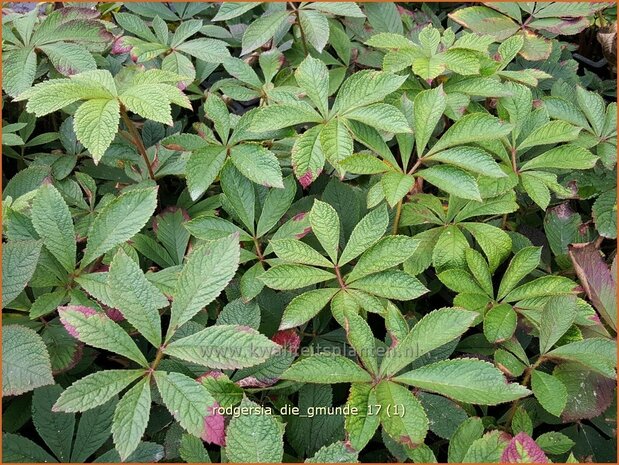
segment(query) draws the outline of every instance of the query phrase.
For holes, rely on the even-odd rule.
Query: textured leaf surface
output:
[[[386,353],[380,368],[381,374],[395,374],[407,365],[428,352],[457,338],[465,332],[473,322],[477,315],[476,313],[456,308],[443,308],[429,313],[418,322],[404,339]]]
[[[567,391],[565,385],[557,378],[551,375],[545,373],[538,370],[533,370],[531,378],[531,388],[535,397],[546,411],[556,416],[560,416],[566,406],[567,398]]]
[[[178,278],[176,291],[171,308],[171,319],[166,339],[170,338],[174,331],[192,318],[202,308],[215,299],[228,284],[236,272],[238,266],[240,250],[238,236],[232,235],[227,237],[210,242],[197,248],[191,253]]]
[[[35,390],[32,399],[32,420],[37,431],[45,443],[58,459],[62,461],[69,461],[71,453],[71,449],[75,424],[75,414],[56,412],[52,411],[52,406],[58,398],[62,391],[62,387],[58,385],[40,387]]]
[[[88,235],[88,242],[80,265],[82,268],[99,256],[107,252],[116,246],[128,240],[141,230],[154,211],[157,204],[157,188],[135,189],[122,194],[106,205],[99,213],[91,224]]]
[[[54,410],[68,412],[83,412],[102,405],[126,387],[144,373],[143,370],[104,370],[85,376],[74,383],[63,392],[54,407]]]
[[[24,241],[10,241],[3,244],[2,249],[2,302],[4,307],[10,304],[22,291],[32,276],[34,272],[38,262],[42,244],[41,241],[26,240]]]
[[[46,248],[53,254],[68,272],[72,272],[75,268],[76,254],[75,232],[69,208],[56,188],[50,184],[45,184],[39,188],[32,204],[32,222],[34,227]]]
[[[200,437],[203,433],[205,426],[205,417],[208,415],[209,407],[212,407],[215,401],[204,386],[193,379],[180,373],[168,373],[160,371],[156,371],[154,375],[158,390],[164,403],[170,412],[183,428],[193,435]]]
[[[143,366],[148,366],[146,359],[133,340],[122,327],[113,321],[105,314],[88,307],[78,306],[59,307],[60,319],[66,329],[72,336],[85,343],[94,347],[110,351],[124,356]]]
[[[329,302],[338,291],[338,288],[328,288],[324,289],[319,289],[311,290],[293,298],[286,308],[281,320],[279,329],[282,330],[291,328],[302,325],[318,314]]]
[[[323,384],[344,383],[367,382],[371,382],[371,376],[358,365],[349,359],[339,355],[316,354],[298,361],[282,374],[282,378],[294,381]]]
[[[54,384],[49,356],[45,344],[39,335],[31,329],[16,325],[8,325],[3,328],[2,349],[3,356],[2,373],[2,391],[4,395],[18,395],[32,390],[38,387]]]
[[[168,300],[157,288],[146,279],[138,264],[121,249],[113,258],[108,275],[108,283],[110,295],[115,308],[119,309],[123,315],[153,346],[158,347],[161,343],[161,324],[158,310],[168,305]]]
[[[78,139],[90,152],[96,164],[102,158],[105,152],[112,142],[117,132],[120,115],[120,106],[118,100],[100,99],[92,99],[82,104],[75,113],[74,118],[74,129]]]
[[[493,405],[514,400],[529,395],[530,391],[517,383],[507,383],[502,373],[491,364],[480,360],[470,359],[460,359],[458,360],[447,360],[428,365],[403,374],[396,377],[396,381],[444,395],[457,401],[482,405]]]
[[[186,337],[171,342],[165,349],[165,354],[207,367],[223,369],[242,368],[252,366],[264,361],[279,351],[279,346],[255,330],[245,326],[229,325],[215,325]]]
[[[137,448],[147,426],[150,413],[151,403],[150,377],[142,380],[129,390],[122,398],[117,405],[114,415],[112,427],[112,433],[115,446],[122,460],[126,460],[133,451]]]
[[[285,265],[277,265],[271,268],[259,277],[269,288],[280,290],[286,290],[302,288],[308,286],[333,279],[336,277],[333,273],[320,269],[304,265],[287,264]]]
[[[240,405],[253,413],[242,415],[232,419],[227,429],[227,442],[225,450],[227,457],[231,462],[242,463],[274,463],[281,462],[283,457],[283,427],[277,419],[271,415],[259,413],[261,406],[245,398]]]

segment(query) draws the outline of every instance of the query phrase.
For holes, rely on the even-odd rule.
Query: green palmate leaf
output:
[[[413,187],[414,183],[414,179],[412,176],[396,171],[390,171],[381,176],[381,183],[385,198],[390,207],[394,207],[404,196],[406,196]]]
[[[114,398],[103,405],[88,411],[81,415],[71,455],[71,461],[80,463],[85,461],[94,453],[109,439],[115,406],[118,401]]]
[[[353,109],[343,114],[348,119],[352,119],[358,121],[382,131],[394,133],[406,133],[411,132],[407,119],[401,111],[392,105],[381,103],[376,103],[371,105]]]
[[[306,460],[305,463],[352,463],[357,461],[358,453],[353,450],[342,441],[341,441],[322,447],[313,457]]]
[[[245,398],[241,403],[241,408],[245,408],[250,414],[234,417],[227,428],[225,454],[230,462],[237,463],[276,463],[282,461],[284,450],[283,436],[284,426],[273,416],[269,414],[263,414],[259,405]]]
[[[255,330],[245,326],[229,325],[218,324],[210,327],[186,337],[171,342],[165,349],[165,354],[207,367],[225,369],[242,368],[252,366],[262,362],[279,351],[279,346]]]
[[[42,241],[27,240],[22,241],[10,241],[2,244],[2,302],[4,307],[11,303],[22,292],[34,273],[37,266],[42,245]]]
[[[488,267],[488,265],[480,253],[473,249],[467,249],[465,253],[465,257],[468,268],[478,284],[488,296],[493,296],[493,289],[492,276]]]
[[[300,288],[337,278],[334,274],[327,271],[304,265],[287,264],[283,265],[277,265],[271,268],[261,275],[259,279],[265,283],[269,288],[280,290],[287,290]]]
[[[490,363],[473,359],[460,359],[458,360],[446,360],[430,364],[398,376],[393,380],[412,386],[444,395],[457,401],[483,405],[495,405],[500,403],[507,402],[529,395],[530,391],[518,383],[507,383],[502,373]]]
[[[396,266],[408,259],[414,253],[418,246],[418,241],[410,237],[406,236],[395,235],[384,237],[362,254],[353,270],[346,278],[347,283],[351,283],[364,277]]]
[[[509,254],[512,248],[512,241],[508,234],[503,230],[489,224],[483,223],[461,223],[462,226],[471,233],[481,248],[488,258],[490,269],[492,272],[500,265]]]
[[[484,427],[481,418],[475,417],[471,417],[460,424],[450,439],[448,453],[448,459],[449,463],[460,463],[464,458],[468,450],[473,443],[473,442],[482,437]]]
[[[378,403],[381,407],[379,415],[382,426],[389,436],[399,443],[410,448],[414,448],[420,445],[423,441],[428,431],[429,425],[429,421],[421,404],[417,398],[406,388],[390,381],[383,381],[376,386],[376,398]],[[395,415],[395,406],[400,406],[401,411],[399,415]]]
[[[329,78],[327,67],[323,62],[308,55],[304,61],[299,66],[295,72],[295,78],[299,86],[303,89],[322,115],[326,117],[328,110]]]
[[[323,118],[310,105],[304,102],[298,102],[294,104],[276,104],[261,108],[252,114],[249,130],[256,132],[272,131],[304,123],[323,123]]]
[[[155,371],[154,376],[158,390],[164,403],[170,412],[183,428],[191,434],[200,438],[204,433],[207,426],[205,418],[211,414],[210,409],[214,406],[215,401],[206,388],[201,384],[189,377],[180,373],[170,373],[159,371]]]
[[[476,147],[460,146],[438,152],[426,158],[429,160],[438,161],[459,167],[471,172],[481,174],[485,176],[496,178],[507,176],[501,169],[491,156],[485,151]]]
[[[263,205],[261,214],[256,227],[256,235],[260,237],[272,230],[288,210],[294,199],[297,191],[297,185],[292,176],[289,176],[283,179],[283,189],[271,189],[267,195]]]
[[[548,300],[545,306],[541,317],[540,332],[539,336],[540,340],[540,353],[543,354],[549,351],[556,342],[569,330],[577,316],[576,296],[555,296]]]
[[[120,310],[129,323],[135,327],[153,346],[158,347],[161,343],[161,329],[160,316],[158,310],[168,305],[168,300],[157,288],[146,279],[138,264],[121,249],[117,253],[112,261],[108,275],[109,293],[114,307]]]
[[[500,304],[490,309],[485,315],[483,329],[487,340],[492,343],[496,343],[504,341],[513,335],[517,325],[517,315],[511,305],[507,304]]]
[[[444,165],[437,165],[420,171],[416,174],[448,193],[464,199],[476,200],[481,202],[481,196],[476,179],[469,173],[457,167]]]
[[[205,306],[215,299],[228,284],[235,274],[239,264],[240,248],[237,235],[233,235],[204,244],[194,250],[189,257],[178,278],[174,301],[171,307],[171,318],[166,340],[169,340],[176,330],[188,321]]]
[[[396,373],[413,361],[432,350],[456,339],[466,331],[477,317],[477,313],[457,308],[444,308],[429,313],[420,320],[405,338],[387,352],[384,357],[380,367],[381,374],[391,375]]]
[[[385,172],[389,170],[389,165],[372,155],[361,153],[359,154],[355,154],[343,160],[340,164],[346,171],[357,174],[376,174]]]
[[[252,51],[261,46],[273,37],[273,36],[282,26],[287,20],[289,13],[286,11],[277,11],[264,16],[254,21],[244,32],[242,40],[242,49],[241,54],[243,55]]]
[[[322,14],[318,12],[306,10],[301,10],[299,13],[300,27],[302,27],[307,40],[319,53],[322,52],[327,43],[329,36],[329,24],[327,18]]]
[[[71,272],[75,269],[76,257],[75,231],[68,206],[56,188],[50,184],[44,184],[37,192],[32,205],[32,223],[47,250],[51,252],[67,271]]]
[[[566,405],[567,399],[567,390],[564,384],[557,378],[551,375],[545,373],[538,370],[533,370],[531,378],[531,388],[535,397],[546,411],[557,417],[561,415]]]
[[[255,183],[268,187],[283,188],[283,181],[281,171],[278,160],[272,152],[258,144],[243,144],[232,148],[230,159],[240,173]]]
[[[418,279],[403,271],[395,270],[387,270],[358,279],[349,285],[352,288],[361,290],[377,296],[397,300],[413,300],[429,291]]]
[[[383,100],[383,98],[396,90],[405,82],[407,76],[400,76],[386,72],[365,70],[356,73],[346,80],[340,89],[336,98],[332,111],[341,114],[353,108],[363,106]]]
[[[78,139],[90,152],[96,164],[102,158],[105,152],[112,142],[118,130],[118,126],[120,117],[120,105],[117,100],[103,99],[94,99],[86,101],[76,110],[74,117],[74,129]]]
[[[287,262],[324,267],[333,267],[332,263],[317,251],[308,245],[298,240],[292,239],[280,239],[271,241],[270,244],[278,257]]]
[[[551,121],[537,128],[533,131],[518,145],[518,149],[520,150],[540,145],[548,145],[572,141],[577,138],[581,129],[563,121]]]
[[[501,299],[505,297],[520,281],[532,271],[536,269],[540,261],[541,253],[541,248],[537,247],[525,247],[515,254],[510,262],[506,271],[501,281],[498,292],[498,298]]]
[[[144,370],[105,370],[88,375],[78,380],[63,392],[53,408],[57,411],[70,412],[83,412],[104,404],[138,378],[144,374]]]
[[[446,95],[441,84],[433,89],[420,92],[415,98],[414,103],[414,118],[415,140],[418,156],[421,157],[436,126],[442,116],[447,104]]]
[[[334,288],[327,288],[325,289],[317,289],[306,292],[294,298],[288,305],[285,310],[281,320],[279,329],[283,330],[302,325],[318,314],[329,302],[338,291],[340,289]]]
[[[226,159],[226,150],[218,146],[211,146],[199,149],[193,152],[187,162],[185,174],[190,195],[193,200],[198,199],[210,186],[214,182],[223,166]]]
[[[143,354],[138,348],[135,343],[122,327],[117,324],[103,313],[87,307],[79,306],[67,306],[59,308],[60,319],[67,330],[72,336],[85,343],[94,347],[110,351],[124,356],[143,366],[149,366]]]
[[[226,163],[223,168],[220,174],[220,182],[223,192],[233,208],[237,216],[250,232],[254,230],[255,210],[255,200],[256,196],[253,184],[246,178],[230,163]]]
[[[342,118],[333,118],[328,123],[323,126],[319,136],[322,152],[329,163],[342,175],[344,170],[340,165],[341,161],[352,155],[353,151],[353,140],[349,130]]]
[[[179,456],[187,463],[211,463],[211,460],[206,449],[205,448],[202,440],[194,436],[187,434],[183,434],[179,446]]]
[[[356,352],[364,367],[374,376],[378,373],[378,367],[375,352],[375,343],[373,334],[371,329],[365,320],[356,311],[348,309],[344,309],[344,314],[345,324],[344,328],[346,331],[348,340],[353,348]]]
[[[603,98],[595,92],[586,91],[581,86],[576,86],[576,99],[580,108],[585,115],[596,135],[601,135],[604,122],[605,104]]]
[[[320,135],[322,130],[322,126],[316,126],[311,128],[296,138],[294,145],[291,152],[291,160],[294,172],[297,178],[303,187],[309,186],[319,175],[322,171],[324,166],[325,160],[320,141]]]
[[[316,354],[300,360],[295,363],[282,374],[281,378],[293,381],[308,383],[328,384],[341,383],[369,383],[372,379],[369,373],[349,359],[339,355],[321,354]]]
[[[609,378],[615,378],[616,374],[617,355],[616,350],[616,342],[608,339],[598,338],[592,338],[575,342],[561,346],[551,351],[546,354],[547,358],[564,360],[578,363]]]
[[[3,395],[18,395],[30,391],[39,387],[54,384],[50,360],[45,344],[39,335],[31,329],[17,325],[8,325],[3,328],[2,349],[2,389]]]
[[[350,442],[353,448],[357,450],[362,450],[372,438],[379,425],[380,420],[375,408],[377,404],[376,391],[370,384],[359,383],[351,385],[347,404],[357,409],[357,414],[347,415],[345,419],[345,428]]]
[[[136,189],[125,192],[104,206],[91,224],[88,234],[88,242],[82,259],[79,266],[83,268],[99,256],[109,251],[118,245],[128,240],[141,230],[152,215],[157,204],[157,188],[149,188],[147,189]]]
[[[471,143],[476,143],[491,140],[498,139],[510,133],[512,129],[512,126],[486,113],[472,113],[461,118],[452,126],[448,129],[434,146],[429,150],[428,155],[438,152],[453,146]]]
[[[138,446],[147,426],[150,414],[151,402],[150,378],[145,378],[138,383],[124,395],[117,405],[114,415],[112,426],[112,433],[115,447],[123,461],[127,459],[131,453],[135,451]]]
[[[62,387],[58,385],[53,385],[38,388],[34,392],[32,400],[32,417],[33,423],[38,433],[52,452],[62,461],[68,461],[70,457],[73,435],[75,424],[75,415],[66,413],[52,412],[52,406],[62,391]]]
[[[507,295],[503,300],[506,302],[513,302],[525,299],[529,299],[539,297],[545,297],[557,295],[575,294],[578,290],[578,286],[570,279],[560,276],[555,276],[551,275],[542,277],[526,283],[516,288]]]
[[[335,209],[330,205],[316,199],[309,214],[309,219],[312,231],[328,255],[334,263],[337,261],[338,249],[340,237],[340,219]]]
[[[389,219],[387,208],[383,206],[377,208],[369,213],[363,218],[359,222],[355,227],[351,234],[347,244],[339,258],[338,265],[343,266],[358,256],[376,243],[383,235],[388,227]]]
[[[598,158],[585,149],[576,145],[570,144],[554,148],[538,156],[522,165],[522,170],[528,170],[552,168],[563,169],[573,169],[582,170],[589,169],[595,166]]]

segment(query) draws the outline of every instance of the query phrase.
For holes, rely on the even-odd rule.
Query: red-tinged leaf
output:
[[[592,303],[603,319],[616,331],[617,327],[617,310],[616,283],[614,275],[604,261],[600,252],[594,243],[588,243],[586,244],[572,244],[569,248],[569,254],[580,281]]]
[[[207,414],[204,419],[204,430],[202,434],[201,439],[207,442],[221,446],[225,446],[225,419],[218,411],[219,405],[216,401],[213,405],[208,407]]]
[[[548,459],[542,450],[528,434],[521,432],[513,438],[503,452],[501,459],[501,462],[506,463],[549,463]]]
[[[300,346],[301,339],[296,330],[292,329],[288,329],[286,330],[281,330],[274,334],[271,340],[285,348],[289,351],[296,354]]]
[[[88,316],[92,316],[97,314],[98,312],[94,309],[88,307],[82,306],[69,306],[65,307],[61,307],[59,310],[64,309],[74,310],[79,312],[83,314],[88,317]],[[63,317],[63,314],[60,310],[59,314],[60,316],[60,320],[69,334],[75,338],[79,338],[79,334],[76,328],[72,325],[67,322]]]

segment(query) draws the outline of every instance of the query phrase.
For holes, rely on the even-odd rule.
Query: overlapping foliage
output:
[[[157,3],[43,4],[26,13],[14,6],[3,10],[3,456],[5,461],[365,462],[481,462],[616,461],[616,194],[617,112],[613,80],[579,67],[571,40],[615,20],[609,4],[513,3],[463,5],[368,3],[254,3]]]

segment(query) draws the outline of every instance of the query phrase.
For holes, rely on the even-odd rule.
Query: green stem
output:
[[[294,8],[294,12],[296,17],[296,21],[300,31],[304,52],[307,56],[309,54],[305,32],[301,23],[300,16],[298,8],[295,7],[292,2],[288,3]]]
[[[398,203],[396,207],[395,217],[394,220],[392,230],[392,235],[396,235],[398,231],[399,225],[402,209],[403,203],[403,199],[401,199]]]
[[[121,116],[129,132],[138,151],[144,160],[148,170],[149,175],[152,180],[155,180],[155,176],[145,147],[137,129],[135,125],[128,115],[123,105],[121,108]]]

